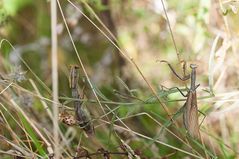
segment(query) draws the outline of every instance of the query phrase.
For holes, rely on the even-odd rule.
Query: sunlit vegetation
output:
[[[216,158],[235,159],[239,157],[239,107],[239,64],[239,24],[238,13],[239,1],[229,0],[173,1],[153,0],[52,0],[1,0],[0,5],[0,159],[23,158],[78,159],[82,158],[127,159],[140,159]]]

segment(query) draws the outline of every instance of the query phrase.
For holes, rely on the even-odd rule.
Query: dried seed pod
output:
[[[65,124],[71,126],[76,125],[77,124],[77,120],[76,122],[74,115],[72,115],[66,112],[61,112],[59,115],[59,121],[60,121]]]

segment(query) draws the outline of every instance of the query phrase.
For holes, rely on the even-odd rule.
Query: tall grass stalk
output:
[[[60,156],[59,143],[58,124],[58,113],[59,115],[58,105],[56,104],[54,104],[58,102],[58,65],[57,46],[57,6],[56,0],[51,0],[51,42],[52,48],[51,46],[52,56],[51,60],[52,64],[52,81],[53,99],[54,103],[53,104],[53,113],[54,119],[53,117],[54,135],[54,150],[55,158],[59,158]]]

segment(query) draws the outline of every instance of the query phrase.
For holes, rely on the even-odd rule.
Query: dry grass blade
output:
[[[180,56],[176,43],[172,29],[170,23],[166,9],[164,2],[164,0],[161,0],[161,3],[163,7],[164,12],[168,25],[170,32],[171,37],[173,42],[174,48],[176,52],[177,56],[179,62],[181,63],[182,60],[181,60]]]
[[[10,101],[13,105],[17,111],[18,111],[24,116],[35,131],[44,142],[46,144],[48,153],[50,155],[52,155],[54,151],[53,150],[51,143],[46,139],[40,131],[35,125],[32,121],[26,114],[22,109],[23,108],[20,108],[17,104],[12,98]]]
[[[51,111],[49,109],[46,103],[42,100],[40,100],[44,108],[47,112],[48,116],[53,120],[53,116]],[[38,97],[40,97],[40,99],[43,99],[42,95],[41,95],[39,90],[38,89],[36,85],[32,79],[29,79],[29,80],[31,84],[35,90]]]
[[[2,117],[2,121],[4,124],[4,128],[9,131],[9,133],[12,137],[13,139],[14,137],[14,143],[9,140],[3,136],[2,135],[2,139],[5,139],[3,140],[14,148],[15,146],[15,149],[20,151],[21,152],[27,152],[29,157],[29,155],[37,156],[39,154],[37,154],[33,152],[32,151],[31,146],[30,149],[28,147],[21,139],[12,128],[7,120],[4,115],[2,111],[0,109],[0,113]],[[21,126],[21,125],[7,109],[2,103],[0,104],[3,109],[9,114],[14,121],[24,132],[27,136],[27,137],[29,136],[23,126]],[[13,155],[15,154],[17,153],[13,153]],[[11,144],[9,143],[10,141],[11,143]],[[23,149],[23,151],[20,150]],[[20,145],[22,146],[19,146]]]
[[[208,74],[209,78],[209,83],[210,91],[213,95],[214,94],[213,91],[214,81],[213,76],[214,78],[214,58],[216,51],[216,47],[220,36],[218,35],[217,35],[214,41],[210,52],[209,63],[209,72],[208,70],[209,76]]]
[[[116,119],[115,122],[118,121],[123,120],[121,121],[135,117],[145,116],[152,120],[153,121],[160,127],[166,130],[166,131],[177,139],[184,144],[189,148],[192,148],[191,145],[190,145],[177,136],[175,133],[170,130],[165,126],[162,124],[156,119],[149,114],[145,112],[141,112],[143,113],[140,113],[132,115],[125,117],[119,118],[121,119]],[[156,141],[158,139],[157,135],[152,142],[152,143]],[[112,113],[116,110],[111,110],[107,113]],[[195,149],[195,153],[199,155],[201,155],[196,151]],[[97,127],[96,125],[96,128],[100,126],[99,124]]]
[[[51,0],[51,53],[52,71],[52,88],[53,102],[54,100],[53,107],[53,120],[54,144],[55,142],[54,149],[54,157],[58,159],[61,155],[60,156],[59,143],[60,143],[58,129],[58,119],[59,109],[57,104],[54,104],[58,102],[58,55],[58,47],[57,28],[57,4],[56,0]]]
[[[5,136],[0,135],[0,140],[1,140],[7,143],[12,146],[12,147],[16,152],[17,154],[17,152],[21,154],[20,155],[26,156],[30,158],[33,158],[31,157],[35,156],[32,152],[24,148],[17,145],[4,137]]]
[[[8,84],[8,86],[3,89],[0,93],[0,96],[3,92],[4,94],[4,90],[5,91],[14,83],[10,82],[12,83]]]
[[[191,153],[176,147],[165,143],[159,140],[156,140],[152,138],[147,136],[134,131],[128,128],[125,128],[116,124],[115,125],[114,124],[115,128],[123,130],[134,134],[135,135],[148,140],[150,141],[154,141],[154,142],[165,146],[173,149],[178,151],[189,155],[195,158],[203,159],[201,158],[204,158],[197,155]],[[100,120],[103,122],[108,124],[112,124],[111,123],[104,120]]]

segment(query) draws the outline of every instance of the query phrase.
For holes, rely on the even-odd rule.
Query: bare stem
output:
[[[53,116],[54,116],[53,120],[54,130],[53,128],[54,134],[54,141],[55,145],[54,150],[55,158],[60,158],[59,142],[58,125],[58,112],[59,112],[57,104],[54,104],[58,102],[58,69],[57,71],[58,66],[57,55],[57,30],[56,32],[57,24],[57,5],[56,0],[51,0],[51,33],[52,55],[51,62],[52,60],[52,81],[53,99],[54,103],[53,104]]]

